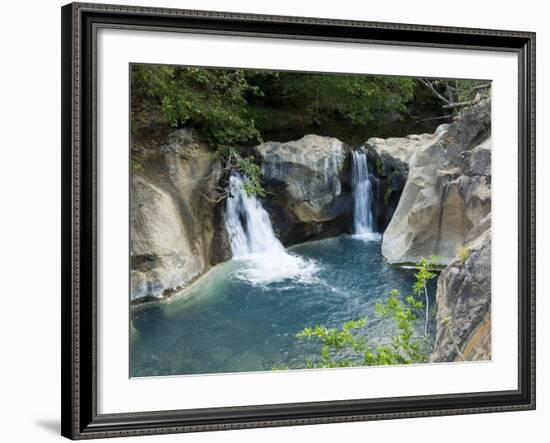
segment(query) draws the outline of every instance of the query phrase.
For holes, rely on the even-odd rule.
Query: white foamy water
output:
[[[236,273],[237,277],[256,285],[263,285],[283,281],[289,279],[307,283],[316,281],[315,275],[319,269],[315,262],[287,252],[274,233],[269,216],[258,199],[253,195],[247,195],[244,189],[244,178],[237,173],[232,173],[229,182],[229,196],[226,200],[224,219],[232,250],[233,258],[242,263],[242,268]]]
[[[251,254],[235,259],[242,262],[242,268],[237,271],[235,275],[240,279],[245,280],[254,285],[263,285],[282,282],[290,280],[306,284],[318,282],[317,274],[319,267],[315,262],[287,252],[280,254]]]
[[[352,236],[353,238],[365,241],[374,241],[374,242],[383,240],[382,239],[382,235],[379,233],[373,232],[375,233],[371,233],[353,234]]]

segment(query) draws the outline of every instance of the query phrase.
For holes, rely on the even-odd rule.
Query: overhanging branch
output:
[[[432,93],[447,105],[450,105],[452,102],[439,93],[435,88],[431,82],[426,79],[420,77],[419,81],[431,90]]]

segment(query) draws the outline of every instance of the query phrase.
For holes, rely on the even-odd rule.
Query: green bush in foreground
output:
[[[329,328],[322,326],[306,327],[297,334],[297,338],[318,340],[323,344],[319,356],[306,359],[306,368],[327,368],[420,363],[427,362],[430,351],[429,339],[427,335],[428,317],[422,318],[429,314],[427,302],[427,283],[437,275],[432,271],[434,259],[430,260],[422,259],[415,275],[416,280],[413,286],[413,294],[408,296],[403,301],[398,290],[393,290],[384,302],[377,304],[375,309],[376,315],[380,318],[392,318],[396,327],[396,332],[387,343],[376,346],[369,345],[363,336],[357,333],[367,325],[367,318],[348,321],[339,328]],[[421,336],[415,335],[415,328],[422,320],[424,324],[425,335]],[[284,366],[276,366],[274,370],[289,369]],[[426,303],[421,297],[426,295]]]

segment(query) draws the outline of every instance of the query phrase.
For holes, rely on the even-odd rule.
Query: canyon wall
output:
[[[367,154],[375,198],[376,227],[383,232],[382,253],[389,262],[398,265],[416,263],[423,257],[436,257],[437,264],[444,268],[439,277],[437,288],[437,331],[431,361],[490,359],[491,292],[490,287],[491,141],[490,136],[490,102],[486,101],[464,112],[451,124],[442,125],[433,133],[386,139],[372,138],[358,148]],[[131,185],[131,295],[134,302],[162,299],[184,288],[216,264],[229,259],[231,253],[223,221],[224,202],[218,200],[219,190],[227,185],[221,163],[212,149],[196,140],[192,132],[184,129],[171,132],[159,141],[136,140],[132,147],[134,161]],[[261,204],[268,212],[277,236],[285,246],[352,232],[353,198],[351,184],[351,148],[335,138],[307,135],[298,140],[284,143],[268,142],[252,148],[251,152],[262,169],[262,182],[267,193]]]
[[[388,186],[395,182],[400,186],[405,176],[405,183],[395,209],[389,207],[386,212],[394,212],[383,236],[382,253],[388,262],[396,264],[415,264],[422,258],[433,257],[436,264],[443,268],[438,280],[436,299],[437,309],[435,345],[430,360],[434,362],[491,359],[491,172],[490,101],[485,100],[477,105],[462,111],[453,123],[440,126],[433,134],[414,135],[402,138],[371,139],[364,145]],[[389,186],[387,193],[391,196],[393,189]]]
[[[432,135],[420,139],[413,153],[408,156],[409,171],[406,183],[390,223],[384,233],[382,253],[390,263],[416,263],[423,257],[435,256],[437,265],[447,266],[465,242],[471,229],[491,211],[491,151],[490,128],[490,102],[486,101],[466,111],[455,122],[441,127]],[[398,144],[404,153],[410,150],[411,142],[409,138],[393,140],[391,144],[376,143],[379,152],[396,151]]]

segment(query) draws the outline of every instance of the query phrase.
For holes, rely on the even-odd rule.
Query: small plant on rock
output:
[[[470,251],[469,248],[464,245],[460,247],[458,251],[458,255],[460,259],[461,265],[464,266],[466,262],[470,255]]]

